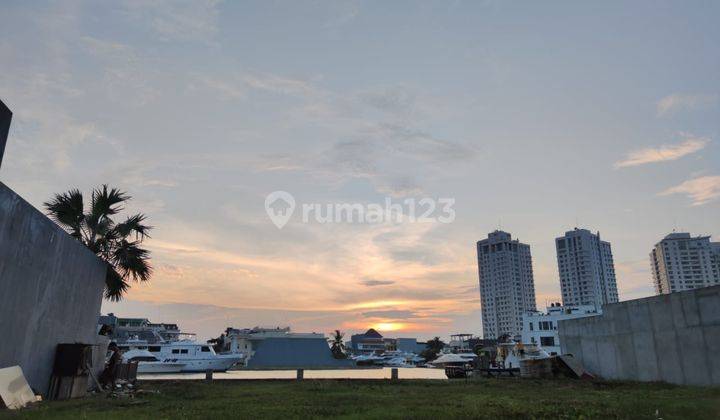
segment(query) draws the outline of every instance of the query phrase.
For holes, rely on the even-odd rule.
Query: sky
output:
[[[155,270],[151,282],[133,286],[123,303],[105,303],[102,311],[177,324],[203,338],[218,336],[226,327],[291,326],[294,331],[357,333],[373,326],[386,336],[427,338],[461,332],[482,335],[475,242],[499,227],[531,246],[538,308],[561,299],[553,239],[576,226],[598,231],[612,246],[621,301],[653,295],[648,255],[653,245],[673,229],[720,238],[720,5],[712,1],[507,2],[503,1],[195,1],[31,2],[10,0],[0,4],[0,98],[15,112],[0,178],[37,208],[54,193],[77,187],[86,192],[104,183],[122,188],[134,197],[125,210],[145,212],[154,228],[148,245]],[[378,204],[453,198],[453,223],[408,220],[373,223],[303,221],[298,209],[280,230],[267,215],[264,200],[274,190],[290,193],[300,209],[303,204]]]

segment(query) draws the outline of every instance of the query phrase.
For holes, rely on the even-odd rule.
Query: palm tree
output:
[[[426,344],[427,348],[437,352],[439,352],[445,347],[445,343],[439,337],[435,336],[432,340],[428,340]]]
[[[61,194],[56,194],[51,200],[44,203],[47,213],[57,224],[82,243],[107,263],[104,298],[114,301],[120,301],[130,286],[129,281],[147,281],[151,277],[152,270],[149,260],[149,251],[140,246],[152,228],[144,224],[146,216],[141,213],[128,217],[122,223],[117,223],[111,218],[123,210],[122,204],[130,200],[130,196],[116,188],[109,189],[107,185],[92,190],[89,208],[85,209],[83,194],[77,188]]]
[[[421,357],[425,358],[427,361],[431,361],[437,358],[437,356],[440,352],[445,346],[445,343],[438,337],[434,337],[433,339],[426,342],[426,349],[421,352]]]
[[[343,359],[347,357],[345,353],[346,348],[343,341],[344,335],[340,330],[335,330],[331,339],[330,338],[331,344],[331,351],[334,357],[338,359]]]

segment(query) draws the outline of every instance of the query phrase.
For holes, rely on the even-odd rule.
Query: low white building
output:
[[[269,328],[256,327],[244,329],[227,328],[225,334],[224,345],[220,351],[230,353],[242,353],[251,358],[257,346],[253,346],[253,342],[257,342],[264,339],[273,338],[300,339],[319,339],[326,341],[325,336],[320,333],[299,333],[291,332],[289,327],[279,328]]]
[[[523,344],[532,344],[540,346],[550,355],[560,354],[560,342],[558,332],[558,321],[562,320],[595,316],[601,314],[602,310],[596,310],[594,305],[562,306],[558,303],[554,303],[547,307],[545,313],[538,311],[529,311],[524,314],[523,319],[523,326],[521,334]]]

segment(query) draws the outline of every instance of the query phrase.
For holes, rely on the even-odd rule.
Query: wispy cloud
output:
[[[684,182],[676,186],[670,188],[658,194],[662,196],[677,194],[684,194],[688,196],[693,200],[692,205],[697,206],[702,205],[720,198],[720,176],[702,176]]]
[[[718,100],[718,95],[714,94],[673,94],[660,99],[657,103],[657,113],[658,117],[661,117],[682,109],[689,110],[707,107],[715,104]]]
[[[656,147],[645,148],[629,152],[625,158],[615,163],[615,168],[629,167],[652,163],[676,160],[687,155],[700,151],[711,141],[707,138],[686,136],[685,140],[678,144],[667,144]]]
[[[188,87],[192,90],[199,90],[208,89],[228,99],[244,99],[253,91],[311,99],[317,97],[322,96],[324,92],[309,82],[304,80],[280,76],[270,73],[240,72],[234,74],[222,76],[214,75],[200,75],[193,77]]]
[[[395,284],[395,281],[387,280],[366,279],[361,282],[361,283],[366,286],[371,287],[378,286],[391,285]]]
[[[124,2],[124,7],[129,16],[136,20],[144,23],[158,35],[161,40],[165,41],[178,40],[182,41],[193,40],[209,40],[215,36],[218,31],[218,22],[219,12],[217,6],[222,2],[218,0],[182,0],[178,1],[156,0],[150,2],[144,1],[128,0]]]
[[[416,316],[415,312],[407,310],[380,310],[378,311],[371,311],[362,313],[363,316],[367,318],[387,318],[402,319],[411,318]]]

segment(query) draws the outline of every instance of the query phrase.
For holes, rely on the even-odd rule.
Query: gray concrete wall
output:
[[[603,315],[587,318],[560,321],[558,326],[562,352],[573,354],[588,371],[607,379],[621,379],[645,381],[661,381],[679,384],[702,385],[720,385],[720,285],[606,305],[603,309]]]
[[[45,394],[48,388],[56,345],[60,343],[83,342],[93,344],[97,342],[96,328],[101,305],[105,274],[105,266],[102,261],[5,185],[0,182],[0,368],[16,365],[20,365],[30,384],[37,391]]]

